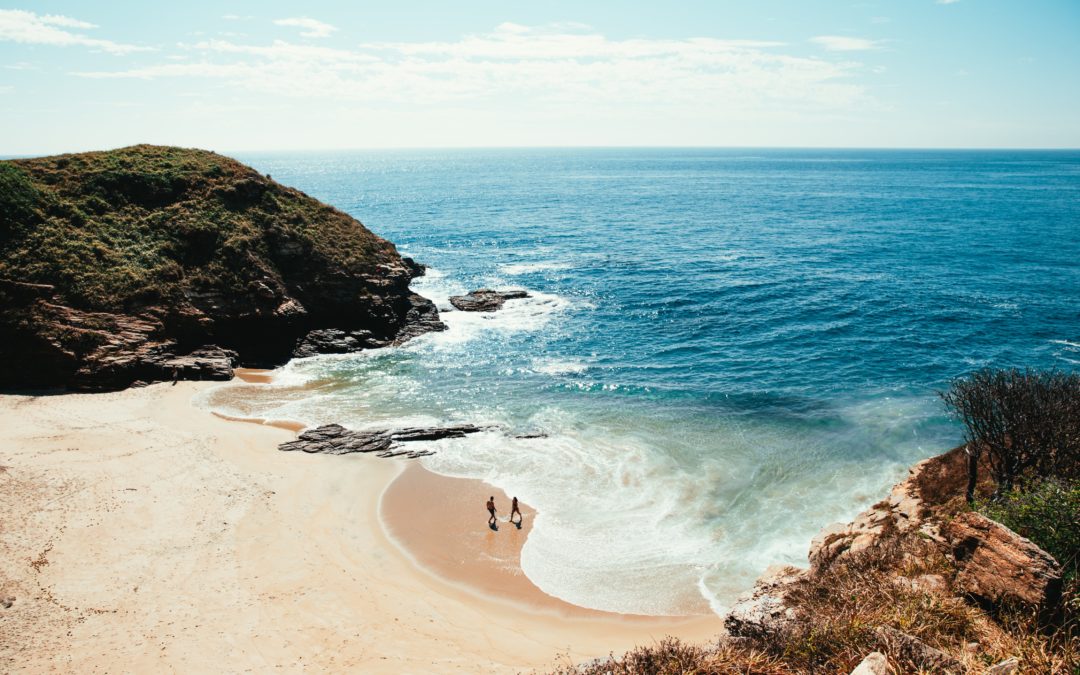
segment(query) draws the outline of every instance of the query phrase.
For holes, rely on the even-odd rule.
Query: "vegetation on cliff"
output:
[[[393,245],[363,228],[353,218],[298,191],[279,184],[236,161],[210,152],[169,147],[135,146],[118,150],[0,162],[0,277],[55,286],[60,300],[77,308],[106,311],[136,308],[160,300],[184,301],[186,290],[214,288],[224,293],[246,294],[250,283],[267,263],[277,263],[285,271],[313,261],[358,275],[374,273],[379,266],[399,261]]]
[[[411,324],[438,329],[435,308],[408,291],[408,282],[422,269],[353,218],[236,161],[207,151],[142,145],[117,150],[0,162],[0,292],[5,308],[0,321],[0,338],[6,338],[1,385],[35,386],[97,380],[105,386],[125,386],[135,376],[160,376],[161,354],[176,355],[213,343],[237,351],[241,361],[274,362],[286,361],[298,341],[311,330],[332,328],[358,332],[352,346],[397,340]],[[150,344],[156,356],[123,357]],[[13,365],[26,358],[43,362],[37,367]],[[118,333],[132,337],[121,345],[113,339]]]

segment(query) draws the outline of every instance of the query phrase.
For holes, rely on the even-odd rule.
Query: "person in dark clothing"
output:
[[[487,502],[486,507],[489,512],[490,516],[488,521],[489,525],[494,525],[496,522],[496,509],[493,496],[491,496]]]
[[[512,500],[512,507],[511,514],[509,519],[511,523],[515,523],[513,519],[515,513],[518,515],[518,520],[515,524],[520,527],[522,520],[522,514],[520,510],[517,497],[515,496]]]

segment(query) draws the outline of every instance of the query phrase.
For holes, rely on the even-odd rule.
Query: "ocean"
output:
[[[884,496],[913,462],[957,446],[963,435],[936,396],[954,377],[987,366],[1080,368],[1080,152],[719,149],[518,149],[239,154],[240,160],[349,213],[430,269],[412,288],[449,310],[448,296],[483,287],[527,289],[532,296],[491,315],[445,311],[448,332],[424,336],[401,347],[292,361],[271,386],[230,383],[209,391],[201,403],[226,414],[365,428],[450,422],[495,423],[515,434],[544,433],[544,438],[512,439],[500,431],[437,442],[438,453],[421,461],[433,472],[487,480],[540,510],[522,554],[522,570],[544,592],[586,608],[656,615],[722,611],[771,563],[804,563],[810,540],[822,526],[847,519]],[[479,495],[477,523],[485,520]]]

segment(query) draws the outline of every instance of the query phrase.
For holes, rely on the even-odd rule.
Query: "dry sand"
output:
[[[715,616],[683,620],[635,618],[580,610],[542,594],[516,568],[516,556],[526,533],[504,523],[490,547],[468,544],[483,539],[484,512],[477,530],[472,500],[444,510],[445,521],[474,528],[465,534],[440,527],[420,537],[430,550],[452,552],[441,559],[408,542],[419,534],[402,525],[434,484],[445,494],[460,492],[459,486],[415,468],[393,484],[409,463],[366,456],[325,456],[277,452],[276,445],[294,436],[288,429],[226,420],[192,407],[190,399],[209,384],[180,382],[115,393],[0,397],[0,597],[15,596],[12,607],[0,610],[0,672],[262,672],[266,671],[439,672],[511,672],[545,669],[568,658],[577,661],[653,642],[669,634],[708,642],[722,630]],[[390,541],[378,516],[385,491],[384,511],[396,532]]]

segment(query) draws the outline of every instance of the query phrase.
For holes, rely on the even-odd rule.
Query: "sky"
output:
[[[231,151],[352,149],[394,147],[680,146],[1080,148],[1080,0],[886,0],[858,2],[679,0],[640,2],[608,0],[345,1],[309,0],[82,1],[0,3],[0,155],[34,155],[117,147],[144,142]]]

